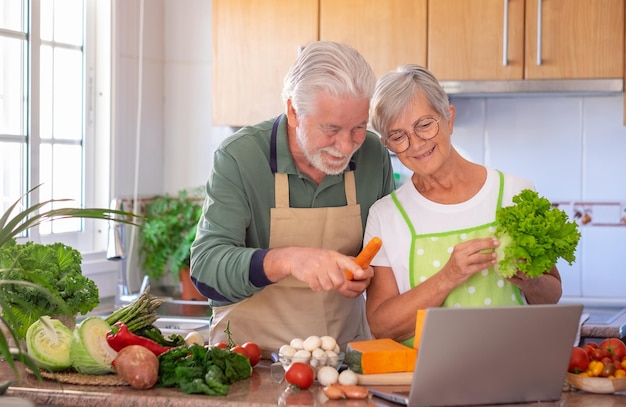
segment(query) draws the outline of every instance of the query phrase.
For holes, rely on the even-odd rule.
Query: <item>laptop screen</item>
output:
[[[581,304],[565,305],[558,304],[503,307],[463,308],[432,308],[427,310],[421,338],[409,398],[405,401],[411,406],[446,406],[515,403],[560,400],[572,346],[578,329],[582,308]],[[405,404],[397,392],[391,395],[395,402]],[[371,392],[375,394],[377,387],[371,387]]]

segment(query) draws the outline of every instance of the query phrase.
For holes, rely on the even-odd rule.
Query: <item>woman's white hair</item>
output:
[[[381,77],[377,84],[371,103],[370,114],[370,124],[379,135],[384,139],[388,136],[388,132],[392,124],[410,103],[420,92],[424,94],[433,110],[446,120],[450,118],[449,98],[433,74],[424,67],[413,64],[399,66],[395,71],[389,72]]]

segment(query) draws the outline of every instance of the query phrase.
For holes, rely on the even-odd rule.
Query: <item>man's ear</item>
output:
[[[287,116],[288,126],[294,128],[298,127],[299,122],[297,113],[292,103],[292,99],[290,97],[287,101]]]

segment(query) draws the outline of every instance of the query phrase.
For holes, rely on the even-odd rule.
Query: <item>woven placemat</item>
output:
[[[58,372],[54,373],[43,370],[40,370],[41,376],[46,379],[69,384],[86,385],[118,386],[126,386],[130,385],[126,381],[116,374],[98,375],[88,375],[75,372]],[[34,374],[28,367],[26,370],[29,374],[34,375]]]

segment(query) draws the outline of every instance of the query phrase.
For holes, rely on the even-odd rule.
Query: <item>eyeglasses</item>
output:
[[[413,128],[413,132],[420,140],[427,141],[437,136],[439,131],[439,122],[441,121],[433,118],[426,118],[416,122]],[[407,150],[410,146],[410,136],[405,130],[398,130],[390,134],[385,140],[384,145],[390,150],[395,153],[401,153]]]

